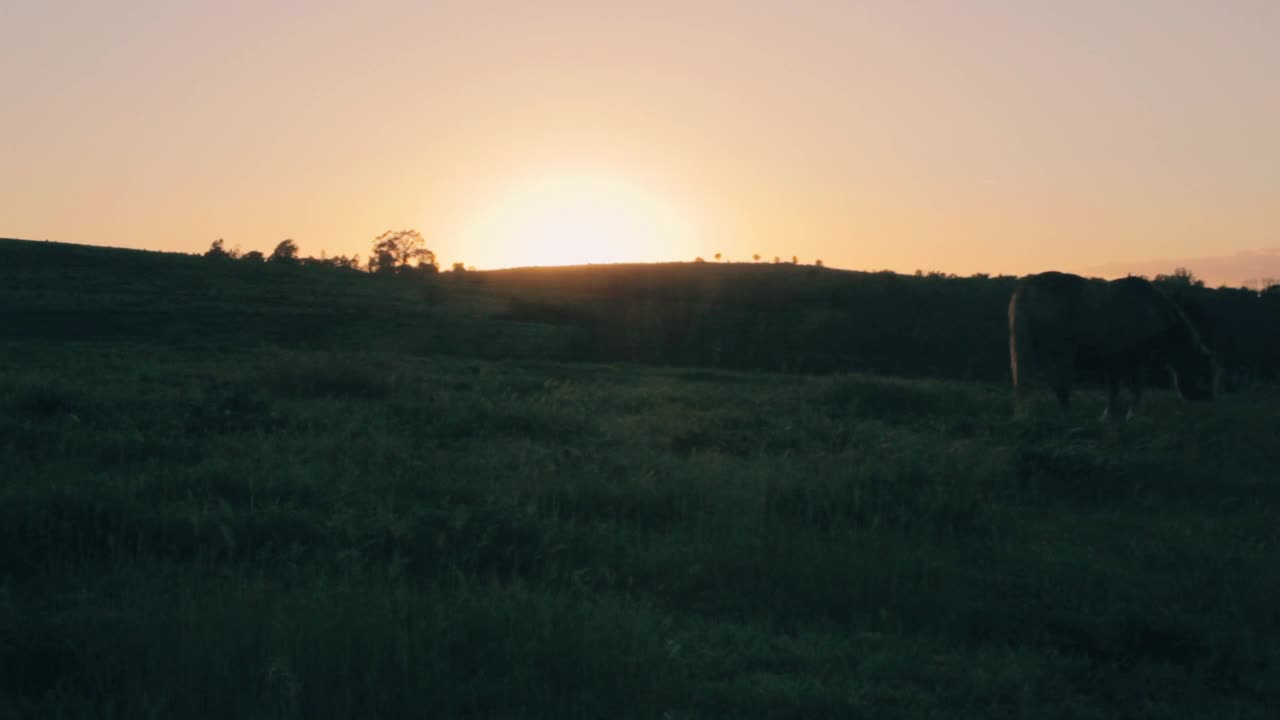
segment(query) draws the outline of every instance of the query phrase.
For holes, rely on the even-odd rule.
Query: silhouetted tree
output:
[[[1184,267],[1180,267],[1175,269],[1173,273],[1168,275],[1158,273],[1153,282],[1172,287],[1195,287],[1200,288],[1204,287],[1204,282],[1196,277],[1190,270]]]
[[[426,248],[422,237],[416,230],[388,231],[375,238],[369,262],[370,270],[374,272],[400,272],[411,269],[430,274],[439,271],[434,252]]]
[[[452,264],[451,271],[457,273],[463,273],[467,271],[466,265],[462,262],[456,262]]]
[[[236,251],[226,251],[223,239],[219,238],[212,243],[209,249],[203,256],[207,258],[224,259],[233,259],[237,257]]]
[[[699,256],[697,257],[696,257],[694,262],[697,263],[705,263],[704,259],[700,256]]]
[[[751,257],[753,257],[753,261],[758,263],[761,259],[761,258],[760,254],[756,253]]]
[[[255,250],[243,254],[240,259],[243,261],[251,263],[261,263],[265,261],[265,258],[262,252]]]
[[[797,256],[793,255],[791,259],[791,264],[794,264],[792,265],[798,264],[798,260]]]
[[[320,258],[306,258],[301,261],[304,265],[342,269],[358,270],[360,266],[358,255],[347,256],[345,255],[339,255],[328,258],[322,250]]]
[[[775,264],[779,264],[781,262],[781,258],[778,256],[774,256],[773,261],[771,261]]]
[[[824,263],[821,259],[817,259],[816,261],[815,259],[815,265],[818,267],[824,267]]]
[[[299,250],[297,243],[291,239],[285,239],[279,243],[267,259],[268,262],[284,264],[297,264],[299,260],[298,254]]]
[[[394,273],[396,269],[396,262],[390,253],[384,251],[380,252],[375,249],[370,255],[367,262],[369,271],[373,273],[386,274]]]
[[[336,256],[329,261],[334,267],[351,270],[358,270],[360,267],[360,262],[358,254],[354,254],[350,256],[342,255]]]
[[[718,262],[721,260],[722,254],[718,252],[714,255],[715,260]]]

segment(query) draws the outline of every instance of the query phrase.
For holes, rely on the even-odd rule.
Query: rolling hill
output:
[[[1280,539],[1274,522],[1280,497],[1280,392],[1268,386],[1196,407],[1155,392],[1143,414],[1123,426],[1096,423],[1097,394],[1065,416],[1048,406],[1028,420],[1012,419],[1006,381],[946,379],[974,358],[930,357],[899,375],[937,366],[941,378],[750,371],[618,360],[643,345],[609,345],[608,327],[661,339],[686,309],[717,318],[733,309],[760,324],[787,299],[866,310],[859,333],[894,330],[868,298],[892,297],[924,314],[930,289],[956,301],[984,279],[906,278],[781,268],[687,266],[508,271],[413,281],[311,267],[246,266],[168,255],[0,241],[0,717],[517,717],[594,718],[1025,717],[1270,718],[1280,700]]]

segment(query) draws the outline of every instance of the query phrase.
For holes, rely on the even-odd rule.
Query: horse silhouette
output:
[[[1103,419],[1115,414],[1121,383],[1128,382],[1133,394],[1128,416],[1132,416],[1142,399],[1144,370],[1157,365],[1170,369],[1174,389],[1187,400],[1213,400],[1217,371],[1212,353],[1202,343],[1197,329],[1177,304],[1144,278],[1132,277],[1108,281],[1059,272],[1046,272],[1020,278],[1008,306],[1011,368],[1017,406],[1021,408],[1036,375],[1052,387],[1063,409],[1068,408],[1072,386],[1082,373],[1101,373],[1105,378],[1109,396]]]

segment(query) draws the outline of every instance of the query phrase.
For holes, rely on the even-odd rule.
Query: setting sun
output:
[[[656,193],[622,181],[586,175],[560,175],[516,182],[479,209],[459,233],[458,244],[469,249],[484,262],[489,256],[504,266],[555,265],[655,261],[688,255],[693,234],[690,217]]]

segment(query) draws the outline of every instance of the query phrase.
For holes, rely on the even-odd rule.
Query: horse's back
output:
[[[1033,348],[1055,348],[1072,344],[1078,334],[1082,302],[1087,290],[1087,281],[1079,276],[1058,272],[1046,272],[1024,277],[1017,283],[1011,303],[1010,312],[1019,327],[1029,335]]]
[[[1022,278],[1017,285],[1010,305],[1011,333],[1017,325],[1031,340],[1022,344],[1043,353],[1081,355],[1085,359],[1102,360],[1139,353],[1169,333],[1170,329],[1185,321],[1176,306],[1147,280],[1135,276],[1109,281],[1086,279],[1077,275],[1058,272],[1046,272]]]
[[[1024,277],[1018,281],[1008,307],[1009,321],[1010,366],[1014,386],[1021,392],[1037,375],[1058,387],[1068,382],[1077,347],[1080,301],[1086,281],[1078,276],[1057,272],[1047,272]]]
[[[1098,288],[1098,299],[1090,314],[1094,325],[1093,343],[1101,355],[1121,355],[1141,352],[1165,338],[1186,321],[1175,304],[1144,278],[1128,277],[1111,281]]]

